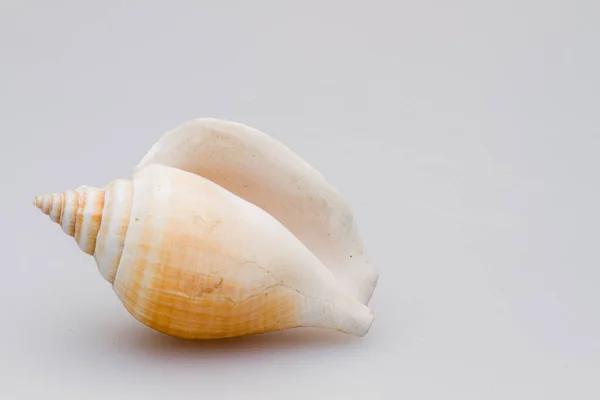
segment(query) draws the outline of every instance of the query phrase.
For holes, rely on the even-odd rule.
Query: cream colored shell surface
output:
[[[121,259],[114,282],[114,289],[129,312],[142,322],[161,332],[185,338],[217,338],[259,333],[302,326],[315,326],[364,336],[374,317],[369,309],[340,289],[334,275],[280,223],[261,209],[232,194],[209,180],[176,169],[160,166],[150,166],[137,173],[133,180],[133,195],[130,220]]]
[[[76,241],[81,250],[94,257],[101,275],[108,281],[129,313],[147,326],[169,335],[193,339],[223,338],[300,327],[317,327],[362,336],[369,332],[374,316],[367,304],[377,283],[377,274],[366,257],[351,211],[339,193],[313,168],[281,144],[262,133],[240,124],[209,119],[197,119],[166,133],[144,158],[130,179],[116,179],[102,189],[86,186],[60,193],[35,197],[34,203]]]
[[[209,118],[198,118],[182,124],[163,134],[138,164],[137,170],[151,164],[163,164],[203,176],[265,210],[281,222],[327,266],[352,295],[365,304],[369,302],[377,283],[378,275],[370,262],[358,231],[352,210],[339,191],[305,160],[274,138],[256,129],[239,123]]]

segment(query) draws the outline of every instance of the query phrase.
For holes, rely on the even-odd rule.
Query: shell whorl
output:
[[[82,251],[93,256],[96,245],[96,240],[102,219],[102,213],[104,204],[105,190],[86,186],[82,186],[74,190],[70,190],[60,193],[42,195],[35,198],[34,203],[42,212],[49,216],[52,221],[60,225],[63,231],[68,235],[73,237]]]
[[[108,282],[113,283],[120,261],[123,250],[130,217],[132,200],[132,183],[127,180],[118,179],[113,181],[103,189],[85,186],[63,192],[38,196],[34,200],[34,204],[54,222],[60,225],[64,232],[75,239],[80,249],[87,254],[94,256],[100,273]]]

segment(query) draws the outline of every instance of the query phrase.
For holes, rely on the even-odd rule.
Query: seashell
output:
[[[162,153],[168,146],[160,145],[135,171],[130,179],[116,179],[103,188],[83,187],[66,192],[35,197],[34,203],[76,241],[80,249],[94,258],[101,276],[110,283],[126,310],[140,322],[162,333],[186,339],[212,339],[254,334],[301,327],[324,328],[362,337],[369,331],[374,317],[372,311],[348,289],[351,279],[342,279],[341,270],[326,265],[311,249],[280,221],[265,210],[206,177],[172,166],[147,162],[154,157],[170,154],[175,161],[177,148]],[[277,145],[268,142],[265,146],[255,146],[252,151],[269,155],[261,162],[272,167],[305,170],[299,175],[304,199],[310,193],[331,205],[327,220],[340,241],[353,232],[350,224],[342,233],[335,207],[346,210],[316,173],[297,159],[292,163],[276,162],[279,157],[293,157],[287,151],[265,147]],[[237,161],[256,173],[258,166],[249,162],[242,150],[234,146],[230,153],[231,160],[222,165],[224,169]],[[273,174],[258,182],[258,175],[249,184],[272,188],[270,179],[277,176]],[[306,219],[315,218],[320,209],[306,209]],[[292,198],[285,187],[281,189],[278,199]],[[182,159],[191,158],[183,151]],[[303,203],[289,203],[294,208]],[[328,231],[321,227],[314,232]]]
[[[277,140],[258,130],[239,123],[208,118],[199,118],[186,122],[163,134],[135,168],[139,169],[151,164],[167,165],[205,177],[240,197],[260,207],[277,219],[308,247],[336,277],[349,293],[364,304],[369,303],[378,280],[378,275],[369,261],[357,229],[352,211],[340,193],[316,170],[307,162]]]

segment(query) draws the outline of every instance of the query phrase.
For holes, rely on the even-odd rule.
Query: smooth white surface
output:
[[[600,399],[600,258],[598,254],[600,114],[599,2],[595,1],[556,1],[294,2],[3,1],[0,5],[0,131],[2,135],[2,273],[0,349],[0,398],[230,399]],[[377,317],[370,333],[363,339],[298,331],[224,342],[187,343],[157,335],[131,319],[99,274],[91,257],[78,250],[76,243],[30,203],[34,195],[86,185],[100,186],[117,177],[126,177],[161,132],[198,115],[241,121],[274,135],[312,163],[349,198],[380,281],[371,303]]]

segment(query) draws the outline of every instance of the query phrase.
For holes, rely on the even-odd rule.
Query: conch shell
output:
[[[376,285],[377,275],[366,257],[350,211],[338,192],[304,161],[277,141],[251,128],[235,123],[210,119],[196,119],[164,134],[135,169],[130,179],[116,179],[103,188],[83,186],[74,190],[36,197],[34,203],[76,241],[81,250],[94,257],[100,274],[110,284],[128,312],[145,325],[165,334],[188,339],[210,339],[255,334],[300,327],[318,327],[363,337],[370,329],[374,316],[367,304]]]

